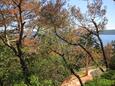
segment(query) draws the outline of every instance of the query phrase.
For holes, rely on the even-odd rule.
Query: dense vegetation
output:
[[[1,0],[0,3],[0,86],[60,86],[64,80],[68,77],[73,74],[78,80],[82,86],[84,85],[80,77],[79,73],[83,69],[85,70],[85,74],[87,77],[89,67],[99,68],[103,73],[101,76],[95,77],[93,81],[86,83],[86,86],[114,86],[115,74],[115,41],[112,41],[110,44],[104,45],[100,37],[99,32],[104,29],[107,22],[106,14],[106,10],[103,6],[101,0],[97,0],[94,2],[88,2],[87,7],[86,14],[82,13],[79,8],[77,8],[74,6],[67,6],[66,1],[62,0],[42,0],[38,1],[34,0]]]
[[[85,86],[114,86],[115,84],[115,70],[109,70],[109,71],[105,73],[99,77],[97,77],[92,81],[87,82]]]

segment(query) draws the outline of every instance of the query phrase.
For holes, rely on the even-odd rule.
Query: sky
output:
[[[108,24],[106,25],[106,29],[110,30],[113,29],[115,30],[115,2],[112,0],[103,0],[103,6],[106,6],[107,11],[106,16],[108,20]],[[71,5],[75,5],[76,7],[80,7],[81,11],[84,12],[86,11],[87,3],[85,0],[69,0],[69,4]]]

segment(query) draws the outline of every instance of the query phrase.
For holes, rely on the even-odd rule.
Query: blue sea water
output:
[[[112,40],[115,40],[115,35],[100,35],[100,36],[102,40],[104,45],[108,44],[106,43],[111,43]]]

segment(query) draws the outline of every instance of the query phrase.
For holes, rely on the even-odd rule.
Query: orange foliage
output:
[[[37,43],[38,42],[34,39],[27,39],[27,38],[23,41],[23,45],[26,46],[35,46]]]

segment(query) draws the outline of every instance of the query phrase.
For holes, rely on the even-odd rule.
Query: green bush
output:
[[[22,82],[14,84],[14,86],[26,86],[28,85],[24,84],[23,80]]]
[[[98,79],[98,78],[94,80],[86,83],[85,86],[111,86],[115,83],[114,82],[113,80],[101,79],[102,78]]]
[[[100,78],[97,78],[92,81],[87,82],[85,85],[86,86],[115,86],[115,70],[110,70],[108,71],[102,75],[101,76]]]
[[[54,85],[52,86],[59,86],[63,81],[69,74],[69,72],[65,66],[64,66],[62,58],[58,56],[57,57],[55,56],[56,57],[52,56],[47,57],[49,56],[46,57],[48,58],[43,58],[41,55],[41,58],[39,54],[38,56],[36,56],[31,59],[29,59],[30,65],[30,67],[29,65],[32,74],[38,76],[41,83],[47,83],[47,84],[52,82]],[[43,86],[47,86],[49,85],[45,85]],[[33,59],[34,58],[36,59]]]
[[[33,75],[30,77],[31,82],[31,86],[53,86],[53,84],[51,80],[40,80],[37,76]]]
[[[31,82],[30,80],[30,82],[32,86],[40,86],[40,83],[38,77],[37,77],[33,75],[30,77]]]
[[[111,80],[115,80],[115,70],[111,70],[105,73],[100,77]]]
[[[15,82],[15,83],[20,81],[21,79],[22,81],[22,71],[20,66],[19,59],[13,54],[12,50],[11,50],[7,47],[3,45],[2,44],[1,42],[0,47],[0,82],[2,82],[3,86],[12,86],[13,83]]]
[[[111,70],[115,70],[115,54],[111,59],[109,65],[109,67]]]
[[[31,85],[29,86],[53,86],[53,82],[50,80],[40,80],[37,76],[33,75],[30,77],[30,81]],[[21,81],[21,82],[16,83],[12,86],[28,86],[23,82],[25,81]]]

